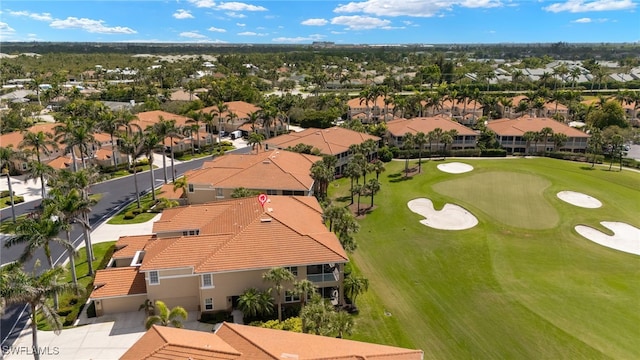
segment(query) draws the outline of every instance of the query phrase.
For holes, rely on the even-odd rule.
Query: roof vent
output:
[[[270,218],[262,218],[260,219],[261,223],[270,223],[272,219]]]
[[[268,160],[266,160],[261,163],[265,164],[269,164],[272,162]]]

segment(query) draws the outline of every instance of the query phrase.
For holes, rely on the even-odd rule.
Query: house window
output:
[[[278,195],[278,190],[267,190],[267,195]]]
[[[213,287],[212,276],[212,274],[204,274],[200,277],[202,277],[202,287]]]
[[[291,267],[285,267],[285,269],[290,271],[294,276],[297,276],[298,274],[298,268],[297,266],[293,266]]]
[[[199,235],[199,230],[190,230],[188,231],[186,230],[182,232],[183,237],[184,236],[192,236]]]
[[[222,188],[217,188],[216,191],[216,196],[220,198],[224,197],[223,190]]]
[[[285,302],[289,303],[294,302],[299,302],[300,300],[300,296],[297,294],[291,291],[286,291],[285,294]]]
[[[25,171],[27,170],[27,163],[24,163],[23,161],[22,166],[22,170]]]
[[[152,285],[159,284],[159,276],[158,271],[150,271],[149,274],[149,284]]]
[[[205,298],[204,301],[204,307],[205,311],[209,311],[214,309],[213,303],[213,299],[211,298]]]
[[[194,191],[194,185],[192,184],[188,184],[188,192],[193,193]]]

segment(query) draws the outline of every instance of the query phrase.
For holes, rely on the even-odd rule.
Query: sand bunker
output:
[[[562,191],[557,193],[557,197],[566,202],[579,207],[588,208],[598,208],[602,206],[602,203],[598,200],[588,195],[582,193],[570,191]]]
[[[473,166],[467,164],[456,162],[451,162],[453,163],[449,163],[441,164],[437,165],[437,168],[441,171],[449,173],[457,174],[469,172],[473,170]]]
[[[410,200],[407,204],[410,210],[426,218],[419,222],[433,228],[443,230],[463,230],[471,228],[477,225],[478,221],[476,217],[460,206],[449,204],[445,204],[442,210],[436,211],[431,200],[424,198]]]
[[[617,250],[638,255],[640,255],[640,229],[628,224],[620,222],[603,222],[600,224],[614,232],[613,236],[605,234],[600,231],[590,227],[582,225],[576,226],[575,229],[580,235],[594,242],[607,247]]]

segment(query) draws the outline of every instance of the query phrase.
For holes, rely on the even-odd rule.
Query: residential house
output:
[[[213,127],[215,132],[221,130],[227,133],[240,130],[246,135],[252,131],[251,126],[249,123],[251,113],[260,113],[261,108],[249,103],[242,101],[233,101],[224,103],[229,109],[221,114],[217,114],[218,108],[214,105],[201,110],[206,113],[214,113],[218,119],[218,126]],[[268,126],[270,134],[282,133],[286,128],[284,123],[277,119],[272,119],[272,123]],[[266,128],[263,127],[263,120],[260,116],[258,121],[255,125],[256,131],[266,135]]]
[[[183,128],[190,125],[191,118],[159,110],[136,113],[136,119],[131,122],[131,125],[143,130],[150,126],[153,126],[159,122],[160,118],[171,121],[175,121],[176,127]],[[166,137],[163,141],[166,151],[170,151],[173,146],[175,153],[183,152],[191,150],[191,143],[195,141],[196,132],[194,132],[174,137],[172,142],[170,137]],[[205,123],[201,122],[199,129],[199,135],[200,139],[196,143],[196,145],[203,146],[207,145],[211,143],[211,139],[208,135]]]
[[[567,106],[556,101],[545,102],[540,109],[536,109],[531,106],[526,107],[525,111],[517,111],[520,103],[524,101],[526,103],[528,100],[526,96],[522,95],[518,95],[511,99],[511,106],[506,106],[498,101],[497,105],[498,111],[505,118],[513,119],[528,114],[531,116],[535,116],[545,118],[552,118],[556,113],[565,120],[569,119],[569,110]]]
[[[309,196],[313,194],[313,179],[310,175],[312,164],[322,159],[316,156],[274,149],[273,150],[247,154],[225,154],[203,164],[202,168],[186,172],[187,188],[186,196],[189,204],[199,204],[214,201],[218,201],[231,198],[234,190],[238,188],[243,188],[271,195],[288,195]]]
[[[323,210],[314,196],[270,196],[264,205],[253,197],[166,209],[155,224],[151,235],[121,237],[116,244],[116,250],[106,269],[98,270],[90,298],[95,303],[97,316],[135,310],[146,300],[162,300],[170,307],[181,306],[190,311],[211,312],[219,310],[232,310],[239,296],[248,288],[267,289],[272,285],[262,280],[262,274],[274,267],[285,267],[293,273],[297,280],[308,279],[316,285],[320,293],[337,305],[344,305],[343,288],[344,267],[348,258],[337,237],[328,230],[323,220]],[[281,295],[284,304],[299,302],[299,298],[289,292],[294,284],[285,284],[285,291]]]
[[[415,135],[420,132],[426,135],[438,128],[445,132],[453,130],[458,132],[450,146],[450,150],[470,149],[474,149],[476,146],[478,134],[469,128],[445,116],[435,116],[433,117],[418,117],[410,119],[402,119],[391,121],[387,123],[387,137],[390,145],[400,147],[402,147],[404,138],[408,133]],[[442,143],[433,142],[431,145],[436,147],[429,150],[436,150],[444,146]]]
[[[473,126],[479,118],[483,116],[482,104],[476,101],[468,99],[462,100],[456,100],[446,99],[440,103],[438,107],[434,106],[427,106],[427,101],[422,101],[421,104],[423,107],[423,115],[426,117],[433,117],[439,115],[443,115],[448,116],[465,125]]]
[[[378,96],[375,100],[371,101],[358,97],[351,99],[347,102],[348,108],[348,119],[357,119],[364,123],[378,122],[388,118],[393,117],[394,107],[391,97]]]
[[[294,132],[269,139],[265,141],[265,146],[268,148],[286,149],[302,143],[318,150],[320,154],[335,156],[337,160],[337,163],[335,171],[337,176],[342,174],[352,154],[350,150],[350,145],[359,145],[368,140],[372,140],[378,145],[381,139],[375,136],[336,126],[326,129],[309,128],[299,132]],[[377,147],[369,153],[367,157],[371,160],[377,152]]]
[[[119,360],[164,359],[182,358],[190,359],[266,360],[279,359],[314,360],[327,359],[359,359],[363,360],[374,359],[421,360],[425,357],[423,351],[337,338],[236,324],[223,322],[213,333],[153,325]]]
[[[543,140],[528,144],[529,150],[527,147],[527,143],[523,136],[527,131],[538,132],[547,127],[552,129],[554,133],[562,133],[567,135],[567,141],[560,148],[556,149],[553,140],[548,139],[546,143],[546,151],[565,151],[579,153],[583,153],[586,151],[589,135],[577,129],[571,127],[563,123],[550,118],[538,118],[525,116],[515,119],[501,119],[489,121],[486,126],[496,133],[497,140],[504,149],[509,153],[527,153],[533,146],[533,152],[544,151],[545,144]]]

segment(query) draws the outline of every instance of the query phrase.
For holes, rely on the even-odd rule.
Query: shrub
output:
[[[149,165],[149,160],[147,158],[143,158],[145,159],[142,159],[136,162],[136,166],[141,167],[139,166],[144,166]]]
[[[130,220],[135,218],[136,216],[136,214],[131,211],[129,211],[125,213],[123,217],[126,220]]]
[[[203,312],[200,317],[199,321],[205,323],[214,324],[224,322],[233,322],[233,318],[230,312],[223,310],[222,311],[208,312]]]
[[[87,309],[87,316],[88,318],[92,318],[97,317],[95,306],[95,304],[92,300]]]
[[[5,190],[0,192],[0,198],[4,197],[8,197],[10,196],[10,192],[7,190]],[[13,192],[14,197],[15,196],[15,192]]]
[[[140,208],[136,208],[130,211],[130,212],[135,215],[138,215],[142,213],[143,211],[144,210]]]
[[[379,159],[384,162],[390,162],[393,158],[394,154],[393,153],[389,148],[388,146],[383,146],[383,147],[379,149],[378,154]]]
[[[481,155],[479,156],[486,157],[506,157],[507,153],[506,150],[502,149],[485,149],[481,151]]]
[[[81,307],[74,307],[71,312],[67,315],[63,323],[63,326],[72,326],[78,317],[78,315],[83,307],[84,306],[79,306]]]
[[[14,204],[16,204],[24,202],[24,197],[20,196],[14,196]],[[9,197],[5,202],[6,205],[11,205],[11,200]]]
[[[60,308],[57,312],[58,315],[62,317],[65,317],[73,311],[73,307],[62,307],[64,308]]]

